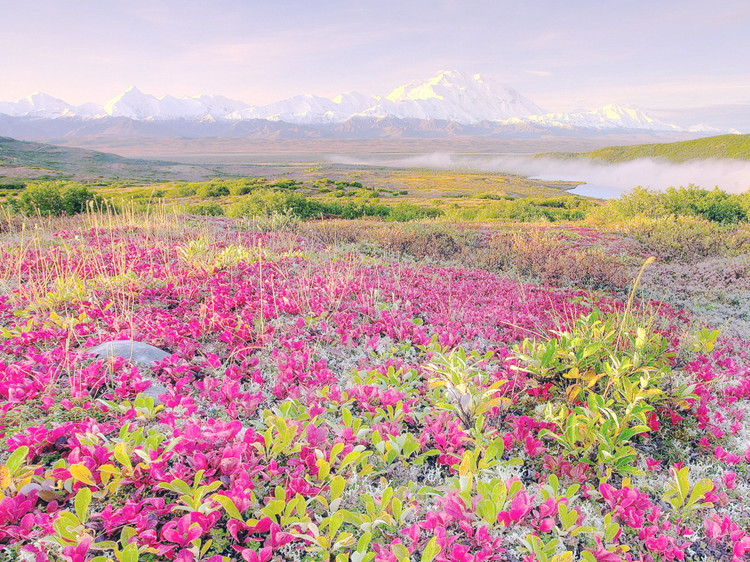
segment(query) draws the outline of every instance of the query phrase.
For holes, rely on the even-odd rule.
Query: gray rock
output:
[[[156,347],[144,343],[131,340],[115,340],[117,341],[105,342],[87,351],[100,359],[111,357],[121,357],[129,360],[141,367],[151,367],[158,362],[169,356],[170,354]],[[156,380],[144,377],[145,380],[149,380],[152,385],[141,393],[148,397],[153,397],[156,405],[163,403],[157,398],[161,394],[167,393],[168,389]]]
[[[87,351],[98,358],[119,357],[128,359],[140,366],[149,367],[169,356],[170,354],[156,347],[140,342],[129,340],[116,340],[118,341],[105,342]]]

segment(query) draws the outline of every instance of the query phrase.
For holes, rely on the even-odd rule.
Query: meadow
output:
[[[749,197],[685,188],[656,193],[641,189],[604,204],[535,183],[522,199],[500,181],[451,182],[448,172],[404,171],[397,185],[377,184],[363,171],[331,178],[311,169],[302,179],[254,178],[148,184],[23,181],[6,185],[0,246],[0,560],[92,561],[460,561],[587,562],[700,560],[737,561],[750,559],[750,355]],[[97,358],[89,351],[99,344],[125,339],[163,349],[165,357],[148,364],[120,357]],[[417,175],[436,188],[427,196],[408,182]]]

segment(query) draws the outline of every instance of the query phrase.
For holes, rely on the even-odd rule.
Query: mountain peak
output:
[[[423,118],[428,115],[438,119],[452,120],[468,124],[484,121],[500,121],[516,117],[523,117],[543,113],[537,105],[514,90],[505,86],[483,78],[480,74],[467,75],[455,70],[443,70],[426,80],[414,81],[394,89],[386,96],[386,100],[402,109],[396,116]],[[436,114],[435,110],[438,106],[443,109]]]
[[[122,117],[138,121],[155,121],[182,120],[188,122],[213,122],[241,120],[263,120],[312,125],[341,124],[354,119],[362,123],[382,119],[431,122],[449,122],[462,125],[476,125],[483,122],[557,129],[623,129],[676,130],[672,127],[635,107],[621,104],[610,104],[594,111],[579,111],[562,114],[547,114],[532,101],[511,88],[483,75],[444,69],[425,79],[413,81],[395,88],[384,98],[353,92],[346,92],[332,98],[303,94],[261,106],[254,106],[218,95],[202,94],[190,97],[177,97],[169,94],[159,97],[144,93],[134,84],[101,106],[86,104],[75,107],[49,95],[37,92],[17,102],[0,103],[0,114],[41,118],[74,117],[83,118]]]

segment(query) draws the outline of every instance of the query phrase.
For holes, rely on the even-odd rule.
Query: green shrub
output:
[[[91,191],[88,187],[77,183],[73,183],[45,181],[30,183],[17,199],[10,201],[11,208],[16,211],[28,216],[38,215],[45,216],[75,215],[86,211],[89,207],[100,208],[107,204],[105,200]]]
[[[239,200],[227,210],[227,215],[231,217],[261,217],[268,216],[274,213],[289,214],[301,219],[328,218],[332,217],[355,218],[366,216],[373,216],[388,217],[390,210],[386,206],[366,204],[330,202],[324,202],[310,199],[299,193],[263,188],[255,191]]]
[[[213,198],[217,197],[226,196],[230,194],[230,190],[226,185],[213,183],[204,183],[197,188],[196,193],[199,197],[204,198]]]
[[[175,197],[179,198],[184,197],[188,197],[196,195],[197,187],[193,184],[186,184],[178,184],[173,186],[168,192],[170,197]]]
[[[216,203],[208,203],[204,204],[186,205],[183,210],[186,214],[206,216],[221,216],[225,214],[223,208]]]
[[[70,186],[62,192],[62,204],[64,212],[68,215],[73,215],[85,212],[90,205],[97,209],[103,207],[105,203],[104,199],[94,193],[84,186]]]
[[[668,261],[694,262],[712,256],[724,255],[730,251],[733,245],[732,228],[699,217],[670,215],[656,218],[637,217],[627,222],[618,229],[645,245],[648,253]]]
[[[443,215],[443,211],[437,208],[421,206],[409,203],[400,203],[390,208],[390,209],[387,219],[399,222],[405,222],[413,220],[417,220],[427,218],[435,218]]]
[[[614,217],[622,219],[641,217],[690,216],[699,217],[717,223],[730,224],[747,221],[749,209],[744,195],[729,194],[718,189],[707,191],[692,184],[687,187],[671,188],[662,193],[639,187],[617,199],[608,201],[597,215],[604,220],[610,220]]]
[[[58,216],[62,214],[64,210],[63,200],[60,192],[60,188],[57,182],[44,182],[28,185],[18,199],[18,210],[23,214],[29,216],[38,214],[42,216]]]

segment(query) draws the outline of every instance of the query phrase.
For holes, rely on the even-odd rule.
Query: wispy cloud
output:
[[[525,72],[525,73],[541,77],[548,77],[553,75],[553,73],[549,71],[541,70],[534,70],[528,69],[523,71]]]

